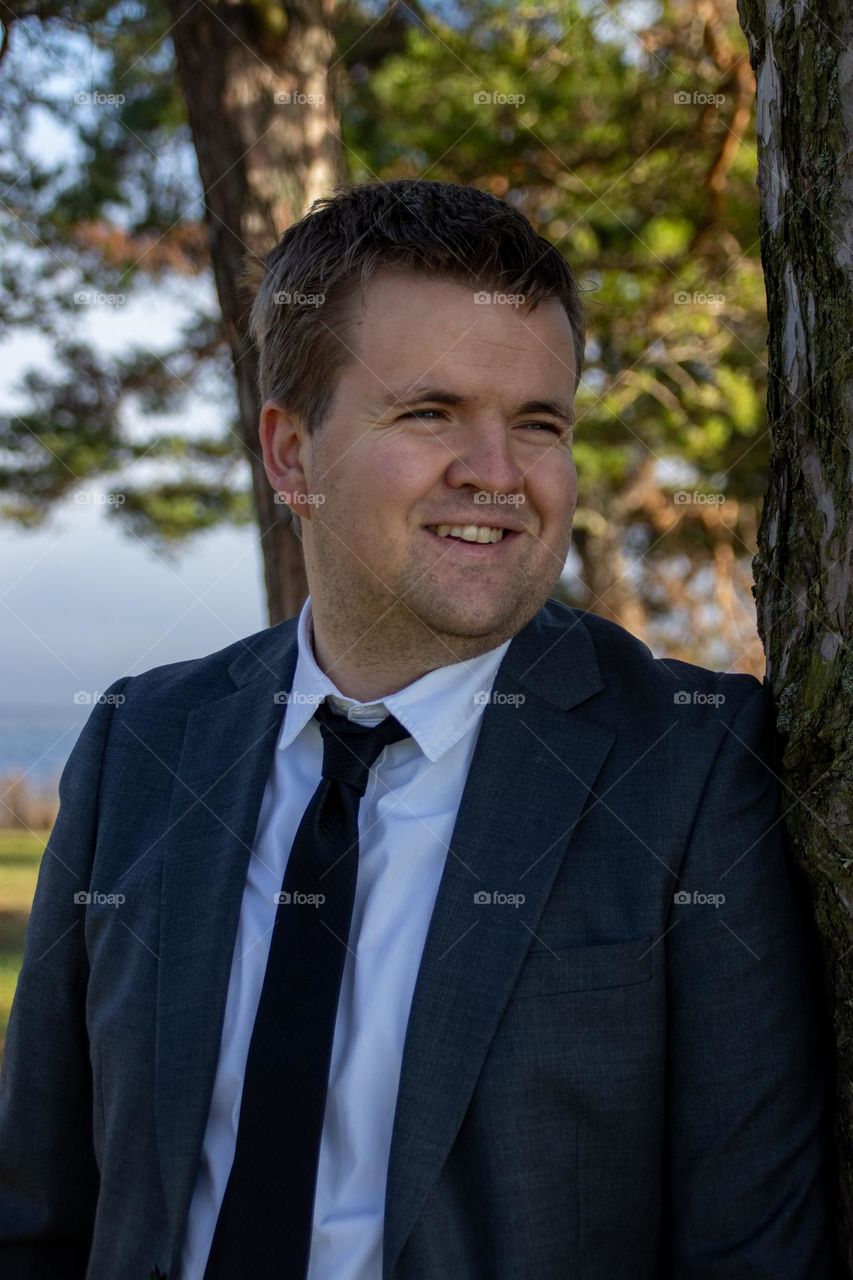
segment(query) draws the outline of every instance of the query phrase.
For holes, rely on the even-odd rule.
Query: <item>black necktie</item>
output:
[[[337,1007],[355,894],[358,865],[358,811],[370,771],[384,747],[410,735],[392,715],[371,729],[334,713],[325,701],[316,711],[324,744],[322,778],[299,824],[285,872],[258,1009],[247,1056],[235,1153],[205,1272],[205,1280],[274,1280],[304,1280],[308,1267],[316,1179]]]

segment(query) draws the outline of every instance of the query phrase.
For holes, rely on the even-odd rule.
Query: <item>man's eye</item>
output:
[[[400,420],[413,417],[422,417],[428,414],[436,414],[443,417],[441,411],[428,409],[423,410],[409,411],[400,416]]]
[[[562,435],[562,428],[556,424],[551,422],[527,422],[519,425],[525,428],[534,428],[543,427],[557,435]]]

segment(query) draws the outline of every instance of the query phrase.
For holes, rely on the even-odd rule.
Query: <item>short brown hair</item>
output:
[[[581,375],[584,347],[584,314],[573,271],[557,249],[537,233],[527,218],[502,200],[478,188],[432,180],[402,179],[339,187],[334,194],[315,200],[306,216],[288,228],[266,257],[250,315],[249,330],[259,352],[258,383],[261,401],[273,400],[302,420],[309,434],[317,428],[328,413],[340,372],[351,357],[352,340],[347,329],[354,300],[381,267],[406,268],[428,276],[524,297],[525,308],[552,297],[563,304],[572,329],[577,384]]]

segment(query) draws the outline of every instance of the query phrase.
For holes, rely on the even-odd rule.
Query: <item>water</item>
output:
[[[0,704],[0,777],[20,772],[26,774],[26,782],[38,787],[45,787],[57,782],[63,767],[91,710],[91,706],[83,705],[45,706]]]

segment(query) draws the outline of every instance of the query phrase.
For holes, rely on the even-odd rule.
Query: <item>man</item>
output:
[[[481,191],[434,182],[403,181],[355,188],[318,203],[271,252],[252,312],[263,404],[259,433],[267,474],[301,528],[310,595],[300,615],[210,656],[117,680],[86,726],[61,779],[61,809],[41,870],[7,1042],[0,1121],[0,1269],[4,1277],[369,1280],[814,1279],[830,1276],[826,1110],[814,955],[779,824],[770,697],[756,679],[659,659],[622,628],[551,599],[566,560],[577,492],[571,429],[584,340],[578,290],[566,263],[515,210]]]

